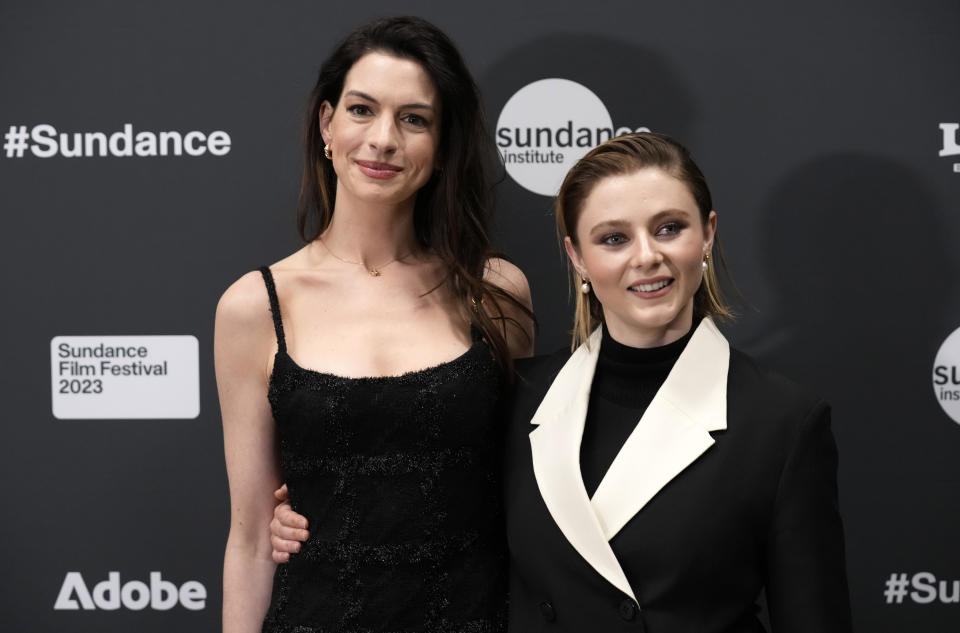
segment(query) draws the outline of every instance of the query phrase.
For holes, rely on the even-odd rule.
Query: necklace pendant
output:
[[[374,277],[378,277],[381,275],[380,271],[375,268],[370,268],[368,271],[369,275]]]

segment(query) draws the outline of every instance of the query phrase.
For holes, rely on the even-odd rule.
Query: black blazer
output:
[[[842,527],[837,500],[837,452],[830,428],[829,407],[784,378],[760,368],[751,358],[732,350],[710,319],[704,319],[591,499],[587,497],[579,469],[579,447],[600,340],[599,330],[593,334],[590,349],[521,361],[507,436],[505,498],[511,563],[510,632],[560,632],[645,631],[649,633],[732,633],[764,631],[756,615],[758,595],[765,589],[774,633],[845,633],[851,630]]]

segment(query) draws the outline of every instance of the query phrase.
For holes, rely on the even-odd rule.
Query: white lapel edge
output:
[[[729,344],[710,318],[704,318],[696,330],[660,389],[617,455],[594,494],[591,504],[607,539],[612,539],[657,493],[715,442],[708,432],[726,429],[726,394],[729,363]]]
[[[583,344],[573,353],[555,377],[531,421],[537,427],[529,434],[534,475],[542,498],[552,518],[567,540],[580,556],[604,578],[618,589],[636,600],[634,593],[606,537],[589,499],[582,478],[579,459],[580,445],[602,334],[598,327],[591,335],[589,348]]]

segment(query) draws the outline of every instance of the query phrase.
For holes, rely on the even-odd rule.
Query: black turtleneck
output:
[[[633,348],[617,342],[604,330],[594,377],[580,450],[581,472],[588,495],[592,497],[609,467],[664,381],[692,335],[693,329],[684,336],[665,346],[653,348]]]

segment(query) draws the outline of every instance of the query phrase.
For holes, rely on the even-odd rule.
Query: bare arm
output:
[[[267,526],[273,511],[274,501],[271,492],[279,486],[280,476],[277,462],[274,423],[267,399],[267,363],[275,344],[266,291],[258,273],[250,273],[231,286],[221,299],[217,309],[214,344],[215,365],[223,425],[225,454],[231,505],[230,528],[224,559],[223,600],[223,633],[259,633],[269,603],[274,569]]]
[[[503,299],[498,304],[499,313],[493,313],[493,307],[486,306],[492,318],[502,318],[504,332],[511,354],[515,358],[532,357],[534,350],[534,333],[533,320],[523,310]],[[529,285],[524,274],[517,266],[501,258],[491,258],[486,263],[484,279],[512,295],[532,313],[533,308]]]

